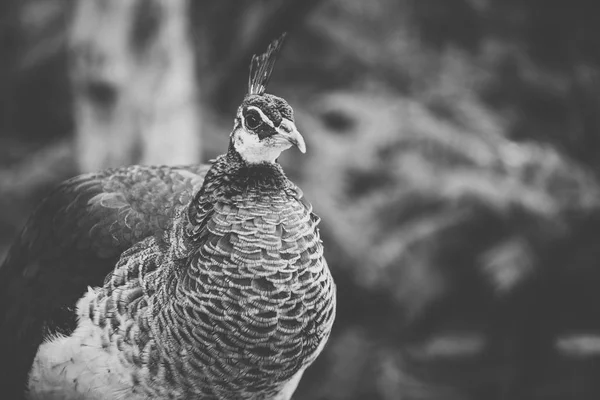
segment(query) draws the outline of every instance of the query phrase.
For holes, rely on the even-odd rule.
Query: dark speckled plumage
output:
[[[282,389],[283,384],[313,361],[330,332],[335,312],[334,285],[323,255],[317,227],[319,221],[297,187],[287,180],[279,165],[246,166],[232,152],[218,158],[207,175],[204,185],[188,209],[181,209],[171,228],[162,240],[167,244],[163,250],[155,237],[148,238],[127,251],[121,259],[105,293],[89,312],[92,318],[105,325],[107,340],[123,340],[127,362],[137,366],[136,378],[149,396],[165,396],[169,393],[176,393],[184,398],[221,399],[268,399]],[[149,353],[145,358],[135,357],[143,348]]]
[[[144,167],[137,166],[79,176],[66,181],[56,188],[41,204],[31,217],[0,267],[0,386],[6,398],[16,398],[24,389],[28,372],[38,347],[45,335],[56,333],[71,334],[76,322],[73,307],[88,286],[101,286],[107,274],[111,272],[123,251],[147,237],[155,235],[159,242],[172,217],[176,208],[187,205],[201,186],[209,166],[171,167]]]
[[[85,175],[67,181],[54,191],[33,214],[0,270],[0,389],[6,398],[21,398],[36,351],[44,337],[58,332],[69,336],[76,327],[74,305],[89,286],[101,286],[88,294],[90,303],[78,311],[92,335],[99,340],[98,350],[116,356],[126,372],[125,384],[133,395],[152,398],[219,400],[229,399],[260,400],[289,398],[301,373],[316,358],[329,336],[335,315],[335,286],[325,260],[317,226],[320,221],[298,187],[288,180],[277,162],[248,163],[236,150],[233,139],[227,153],[217,158],[211,167],[132,167]],[[293,123],[292,109],[281,99],[271,95],[249,93],[239,110],[250,103],[260,108],[271,121],[284,118]],[[269,62],[265,74],[251,82],[265,85],[272,70],[274,49],[270,48],[261,62]],[[240,129],[239,113],[234,129]]]
[[[280,98],[269,94],[265,94],[263,95],[250,95],[245,98],[242,107],[244,108],[250,105],[258,107],[266,114],[276,127],[278,127],[284,117],[292,121],[294,121],[293,113],[289,105]]]

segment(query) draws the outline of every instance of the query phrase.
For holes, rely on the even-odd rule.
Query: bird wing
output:
[[[167,227],[177,207],[187,205],[202,185],[208,165],[173,167],[148,167],[136,166],[82,175],[66,181],[57,187],[38,207],[11,248],[5,261],[0,267],[0,372],[0,385],[3,389],[18,386],[14,395],[23,390],[36,350],[45,336],[58,333],[70,334],[77,325],[73,308],[88,286],[101,286],[105,278],[113,269],[121,253],[132,245],[149,236],[161,237]]]

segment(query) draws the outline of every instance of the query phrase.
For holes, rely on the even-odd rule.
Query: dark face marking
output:
[[[244,115],[245,124],[248,129],[252,130],[257,129],[260,125],[264,123],[263,119],[262,118],[258,112],[254,109],[246,109],[243,115]]]
[[[276,128],[280,125],[283,118],[290,119],[293,123],[293,110],[286,101],[278,97],[268,94],[262,95],[251,95],[246,97],[241,105],[244,109],[250,106],[258,107],[273,123]]]
[[[261,140],[277,133],[275,129],[281,125],[281,121],[285,118],[293,121],[293,112],[290,106],[282,98],[267,94],[262,95],[251,95],[246,97],[242,104],[242,113],[246,129],[257,134]],[[258,108],[274,126],[263,120],[263,117],[254,107]]]
[[[277,132],[268,122],[263,120],[263,118],[257,110],[253,108],[244,108],[242,115],[244,120],[244,124],[247,130],[256,134],[257,134],[260,140],[273,135],[277,133]]]

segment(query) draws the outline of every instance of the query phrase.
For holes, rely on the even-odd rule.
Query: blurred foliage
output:
[[[286,171],[299,183],[323,219],[322,228],[328,259],[339,287],[339,315],[330,343],[300,384],[296,399],[595,399],[600,397],[598,346],[579,339],[600,334],[599,255],[594,240],[600,228],[598,172],[598,135],[600,32],[590,1],[426,0],[219,1],[194,1],[190,12],[198,53],[198,79],[206,112],[206,150],[211,157],[225,149],[233,113],[244,93],[247,58],[283,29],[292,31],[268,91],[286,97],[296,111],[296,120],[308,143],[309,155],[285,154]],[[9,0],[0,5],[0,149],[1,185],[0,243],[13,235],[27,212],[51,183],[69,174],[68,145],[55,140],[72,135],[65,35],[68,25],[69,0]],[[22,167],[45,162],[56,159],[63,168],[47,175]]]
[[[313,371],[317,385],[300,387],[305,399],[397,399],[533,399],[594,398],[600,393],[590,377],[600,372],[593,356],[578,358],[556,346],[559,338],[597,333],[600,326],[598,251],[593,239],[600,226],[600,191],[592,174],[574,166],[552,148],[538,144],[519,145],[498,134],[500,128],[490,123],[487,128],[477,125],[475,130],[435,115],[420,102],[373,93],[339,92],[321,97],[301,119],[303,130],[313,132],[309,158],[304,166],[304,190],[323,217],[328,259],[338,282],[339,304],[336,332]],[[345,128],[331,124],[331,115],[346,115]]]
[[[600,65],[600,38],[592,0],[577,0],[569,3],[559,0],[494,1],[489,0],[414,1],[416,25],[428,44],[441,48],[455,46],[468,50],[493,77],[479,93],[485,102],[509,117],[511,125],[507,132],[512,138],[548,141],[578,160],[598,169],[597,153],[600,149],[598,109],[599,105],[600,83],[598,69]]]

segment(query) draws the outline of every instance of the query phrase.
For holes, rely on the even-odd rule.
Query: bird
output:
[[[130,166],[84,174],[61,183],[37,207],[14,242],[0,270],[0,390],[4,399],[201,399],[290,400],[305,369],[310,366],[324,348],[335,320],[336,287],[324,256],[317,215],[299,187],[289,180],[278,161],[279,154],[293,146],[305,153],[305,142],[295,125],[293,110],[286,100],[265,92],[286,34],[271,42],[265,52],[251,58],[247,93],[238,108],[226,152],[206,165],[174,166]]]

